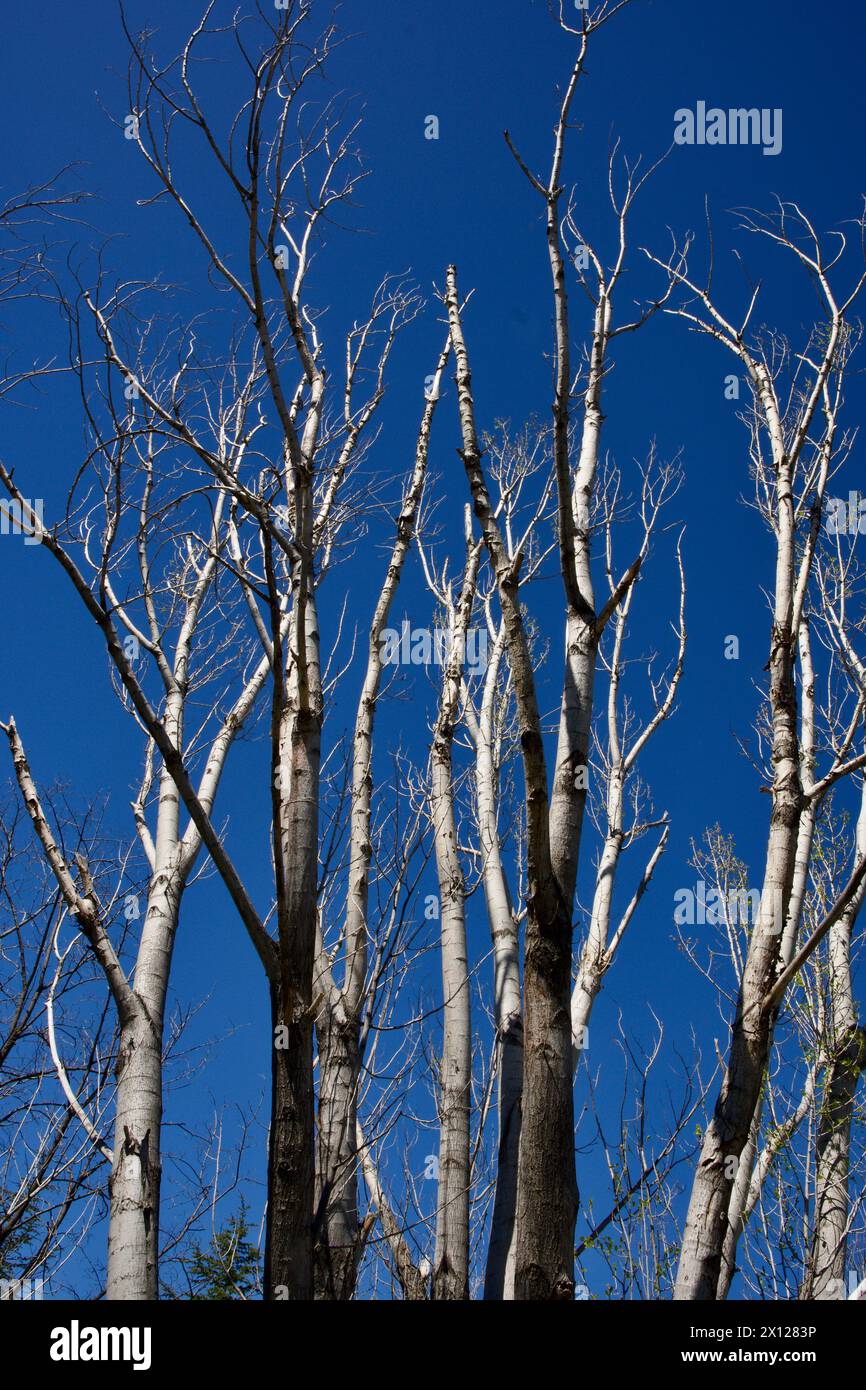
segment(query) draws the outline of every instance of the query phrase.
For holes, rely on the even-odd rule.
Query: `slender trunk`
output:
[[[161,1162],[163,1016],[172,950],[177,927],[182,884],[173,862],[157,864],[151,885],[134,982],[132,1017],[122,1024],[116,1069],[117,1087],[113,1165],[109,1185],[110,1205],[106,1297],[110,1300],[157,1300],[158,1292],[159,1207]]]
[[[498,816],[498,777],[494,754],[494,709],[499,671],[505,643],[504,630],[501,626],[488,663],[478,729],[472,731],[476,746],[476,787],[483,884],[493,952],[494,982],[494,1011],[498,1051],[498,1142],[496,1184],[485,1274],[484,1294],[485,1300],[514,1300],[515,1232],[523,1070],[523,1031],[518,930],[502,860]]]
[[[345,971],[342,989],[335,988],[329,971],[322,970],[327,1000],[318,1015],[320,1094],[317,1152],[316,1261],[316,1297],[348,1299],[353,1296],[358,1263],[358,1251],[350,1255],[346,1243],[358,1243],[358,1167],[356,1151],[357,1105],[362,1063],[361,1027],[367,973],[369,876],[372,856],[371,819],[373,784],[373,733],[383,665],[381,641],[414,534],[426,476],[432,423],[450,347],[450,336],[440,355],[420,425],[413,471],[397,520],[395,541],[370,628],[367,667],[356,716],[353,747],[350,828],[350,856],[345,925]]]
[[[722,1301],[728,1297],[731,1282],[736,1271],[736,1257],[738,1241],[760,1199],[763,1188],[777,1154],[781,1152],[797,1131],[814,1103],[818,1066],[816,1060],[808,1072],[801,1099],[796,1109],[784,1124],[765,1145],[755,1160],[753,1152],[744,1151],[731,1199],[729,1212],[734,1213],[726,1236],[717,1299]],[[759,1106],[747,1148],[751,1149],[760,1131],[761,1106]]]
[[[523,1079],[523,1028],[521,1015],[510,1014],[502,1026],[498,1025],[500,1051],[498,1108],[499,1120],[496,1185],[485,1274],[484,1295],[486,1300],[513,1300],[515,1296],[515,1277],[516,1255],[515,1237],[517,1204],[519,1148],[521,1125],[521,1103]]]
[[[271,1022],[274,1036],[268,1166],[268,1213],[265,1248],[265,1298],[271,1300],[306,1300],[312,1298],[312,1219],[314,1194],[313,1171],[313,1116],[312,1021],[307,1012],[298,1014],[294,991],[288,996],[282,988],[271,986]]]
[[[747,1143],[740,1158],[730,1200],[716,1300],[726,1300],[735,1271],[738,1243],[759,1194],[753,1191],[753,1180],[762,1120],[762,1102],[758,1100]],[[780,952],[780,964],[783,969],[790,963],[796,950],[808,884],[817,808],[811,799],[803,808],[799,822],[791,892]],[[816,766],[815,745],[814,671],[809,623],[803,618],[798,632],[801,672],[802,704],[800,750],[801,781],[804,787],[812,786]],[[772,1047],[773,1027],[772,1022],[768,1050]]]
[[[355,1291],[359,1251],[356,1133],[357,1121],[357,1093],[360,1069],[357,1019],[348,1017],[340,1004],[335,1008],[321,1008],[316,1024],[319,1055],[319,1083],[314,1262],[315,1298],[343,1301],[351,1299]]]
[[[733,1185],[757,1110],[772,1039],[772,1018],[762,1006],[776,979],[783,932],[790,903],[801,811],[803,807],[793,645],[797,634],[792,630],[794,593],[794,514],[790,466],[781,444],[777,442],[777,553],[774,616],[769,663],[774,775],[771,820],[760,909],[749,943],[732,1031],[728,1064],[713,1116],[705,1132],[689,1205],[674,1296],[677,1300],[714,1300],[717,1296]],[[762,398],[769,417],[775,421],[771,399]]]
[[[385,1197],[379,1178],[375,1162],[359,1125],[356,1132],[356,1144],[365,1181],[370,1198],[378,1214],[386,1244],[390,1251],[394,1267],[406,1301],[427,1301],[427,1281],[413,1258],[403,1233],[403,1227],[397,1219]]]
[[[747,1211],[751,1186],[754,1175],[763,1114],[763,1103],[759,1099],[747,1142],[740,1158],[729,1202],[727,1228],[725,1233],[716,1299],[720,1301],[726,1300],[736,1269],[736,1260],[738,1244],[751,1210]]]
[[[567,320],[558,326],[558,383],[555,410],[555,433],[560,529],[570,531],[570,542],[560,553],[567,600],[565,643],[565,666],[555,767],[549,812],[551,856],[555,875],[570,911],[575,892],[587,788],[598,640],[590,548],[592,507],[598,464],[602,426],[601,395],[610,318],[610,302],[603,297],[596,310],[589,378],[584,398],[580,454],[574,484],[570,489],[568,438],[569,365]]]
[[[548,784],[533,668],[519,602],[519,558],[510,557],[502,541],[483,470],[475,423],[469,363],[461,322],[455,267],[448,268],[447,302],[457,366],[458,399],[463,445],[461,453],[473,502],[497,582],[517,706],[525,785],[527,821],[527,916],[524,979],[525,1010],[523,1103],[518,1171],[517,1242],[515,1289],[516,1298],[571,1300],[574,1294],[573,1234],[577,1208],[574,1150],[570,1012],[572,914],[552,870],[548,818]]]
[[[590,1014],[609,962],[607,949],[615,879],[623,844],[623,808],[626,771],[619,731],[618,706],[622,652],[626,622],[631,600],[631,590],[617,618],[614,643],[611,657],[607,715],[609,768],[607,784],[605,840],[596,878],[589,932],[581,954],[571,1002],[571,1017],[576,1061],[580,1052],[586,1045]]]
[[[850,1216],[849,1171],[851,1128],[855,1097],[861,1073],[866,1067],[866,1030],[856,1027],[840,1039],[826,1080],[816,1145],[816,1185],[811,1246],[801,1298],[808,1300],[837,1300],[845,1298],[845,1278],[847,1235]]]
[[[850,1139],[855,1097],[861,1073],[866,1067],[866,1030],[859,1027],[852,985],[850,961],[851,934],[866,893],[862,888],[838,921],[831,927],[829,937],[830,993],[830,1025],[833,1042],[832,1057],[825,1084],[816,1144],[816,1183],[811,1246],[801,1298],[815,1300],[836,1300],[845,1298],[845,1271],[848,1223],[850,1218],[849,1181]],[[864,787],[855,840],[855,861],[866,855],[866,783]]]
[[[518,1297],[544,1299],[573,1298],[573,1236],[579,1201],[575,1170],[573,1122],[573,1060],[571,1010],[573,929],[572,915],[588,782],[590,742],[598,636],[590,561],[590,518],[602,421],[600,401],[609,306],[603,297],[597,310],[577,478],[571,491],[568,454],[569,352],[563,264],[550,225],[549,230],[555,288],[557,335],[557,385],[554,424],[560,530],[570,537],[560,548],[567,602],[565,671],[548,828],[551,874],[551,905],[541,922],[528,912],[524,969],[525,1019],[524,1113],[520,1144],[519,1255]]]
[[[675,1293],[676,1299],[716,1299],[732,1188],[759,1101],[771,1042],[771,1020],[761,1006],[775,979],[785,907],[789,896],[795,849],[799,794],[796,760],[786,755],[778,760],[783,782],[777,785],[760,912],[751,938],[733,1026],[728,1065],[711,1123],[706,1132],[692,1190]],[[793,683],[778,721],[779,735],[796,742]],[[787,666],[787,643],[782,653],[782,667]]]
[[[571,1022],[569,1009],[571,978],[571,921],[552,877],[546,885],[530,883],[524,975],[525,1039],[522,1128],[520,1144],[517,1223],[518,1241],[515,1295],[518,1299],[571,1301],[574,1296],[574,1255],[573,1236],[578,1204],[574,1156]]]
[[[612,769],[608,794],[608,829],[599,866],[588,935],[581,954],[571,1002],[571,1022],[576,1057],[585,1046],[592,1009],[609,963],[607,948],[614,882],[622,848],[623,837],[622,822],[624,769],[621,764]]]
[[[441,945],[443,996],[443,1041],[439,1091],[440,1139],[438,1185],[437,1236],[432,1288],[434,1300],[460,1300],[468,1298],[469,1252],[471,1024],[463,875],[460,867],[453,807],[450,749],[447,754],[440,748],[434,752],[432,811],[435,823],[436,856],[441,898]]]
[[[159,1200],[161,1168],[162,1078],[163,1019],[173,950],[187,870],[179,850],[179,795],[169,772],[161,772],[152,875],[135,968],[132,1017],[123,1021],[116,1069],[117,1083],[114,1153],[110,1183],[107,1295],[108,1299],[158,1299]],[[183,697],[178,686],[169,695],[166,707],[166,730],[179,747],[183,730]]]
[[[808,808],[801,777],[794,661],[822,517],[822,508],[833,452],[838,401],[828,389],[843,333],[843,320],[822,267],[817,276],[828,310],[826,343],[819,365],[811,364],[815,378],[797,406],[794,420],[783,416],[772,371],[763,357],[751,354],[743,338],[712,305],[707,290],[696,292],[710,318],[697,324],[738,356],[748,372],[760,435],[766,436],[771,466],[764,471],[762,438],[751,453],[773,499],[772,529],[777,547],[769,670],[769,708],[772,726],[772,807],[760,913],[751,935],[733,1024],[727,1067],[711,1123],[706,1131],[692,1189],[674,1295],[683,1300],[709,1300],[717,1298],[733,1183],[754,1121],[772,1043],[774,1019],[788,973],[778,970],[783,931],[789,921],[801,813]],[[826,431],[819,447],[808,535],[797,559],[797,520],[793,484],[817,409],[823,409]],[[694,289],[685,276],[680,282]],[[783,235],[782,244],[794,245]]]
[[[313,984],[316,950],[319,811],[323,706],[318,619],[313,570],[313,466],[320,425],[325,383],[323,374],[304,353],[304,336],[295,334],[309,383],[310,398],[300,443],[288,418],[283,421],[289,456],[287,491],[293,515],[298,558],[292,573],[292,614],[285,651],[281,638],[281,621],[270,545],[265,548],[274,660],[274,687],[271,712],[272,824],[278,939],[278,965],[270,986],[273,1033],[272,1100],[268,1178],[268,1218],[265,1248],[265,1298],[298,1301],[313,1297],[313,1225],[315,1188],[313,1038]],[[257,274],[255,253],[251,253],[251,269]],[[259,332],[267,355],[267,333]]]
[[[279,945],[278,979],[271,984],[273,1039],[272,1108],[268,1176],[268,1226],[265,1256],[265,1296],[270,1299],[307,1300],[313,1297],[312,1249],[313,1245],[314,1177],[313,982],[316,940],[319,786],[322,723],[318,655],[318,634],[313,595],[308,593],[303,615],[304,631],[303,677],[293,679],[291,699],[278,716],[277,753],[279,777],[276,791]]]
[[[109,1186],[110,1205],[106,1297],[110,1300],[155,1301],[158,1296],[158,1255],[160,1172],[160,1137],[162,1114],[162,1072],[161,1041],[143,1007],[133,1021],[122,1027],[116,1071],[117,1081],[114,1156]]]
[[[450,634],[451,646],[431,751],[431,814],[440,900],[443,1001],[443,1039],[439,1092],[440,1138],[436,1246],[431,1294],[435,1300],[463,1300],[469,1297],[470,1091],[471,1081],[471,1013],[465,915],[465,883],[460,857],[454,802],[453,771],[453,737],[459,710],[466,636],[470,624],[481,548],[472,544],[470,531],[468,555],[459,602],[455,610]]]
[[[584,29],[576,61],[561,105],[549,182],[542,190],[546,204],[546,234],[552,281],[556,354],[553,409],[553,445],[557,492],[559,556],[566,603],[565,669],[556,760],[542,843],[537,835],[536,882],[531,868],[524,967],[524,1063],[523,1108],[519,1157],[517,1297],[537,1299],[572,1299],[574,1290],[574,1228],[578,1204],[574,1154],[571,1019],[572,916],[586,794],[597,644],[598,638],[590,565],[590,514],[602,421],[600,402],[610,305],[601,276],[584,410],[581,456],[574,488],[569,459],[570,404],[572,387],[569,312],[560,218],[561,176],[569,114],[587,50],[588,30]],[[542,785],[547,798],[547,777],[542,746],[532,752],[524,742],[524,766],[534,759],[540,766],[534,787],[527,775],[528,810]]]
[[[589,386],[586,393],[580,458],[573,493],[568,491],[568,331],[564,293],[557,295],[557,393],[554,413],[560,528],[571,532],[570,544],[560,547],[567,600],[565,671],[556,759],[548,822],[550,880],[547,893],[549,906],[540,918],[529,904],[524,969],[525,1017],[524,1107],[520,1141],[517,1297],[536,1299],[571,1299],[574,1291],[573,1235],[579,1202],[574,1155],[572,1005],[573,907],[586,798],[598,635],[590,561],[590,518],[602,421],[600,396],[609,305],[603,300],[596,315]],[[564,268],[554,255],[554,280],[557,287]]]

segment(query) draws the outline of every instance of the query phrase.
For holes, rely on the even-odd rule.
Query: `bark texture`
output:
[[[500,625],[485,675],[484,689],[479,717],[470,727],[476,753],[476,789],[484,894],[493,952],[494,982],[494,1011],[498,1052],[498,1138],[496,1183],[485,1274],[484,1297],[488,1300],[514,1299],[515,1239],[523,1068],[523,1027],[518,928],[502,857],[498,810],[498,774],[495,755],[494,713],[499,673],[505,646],[504,625]]]
[[[470,1113],[472,1044],[471,1009],[465,912],[465,884],[459,849],[453,783],[453,739],[459,712],[465,645],[471,620],[481,546],[470,541],[461,591],[450,626],[450,646],[431,752],[431,814],[439,891],[443,1005],[443,1041],[439,1082],[440,1138],[436,1246],[431,1294],[435,1300],[463,1300],[469,1298]]]
[[[458,401],[463,441],[461,453],[473,503],[497,583],[517,707],[524,775],[527,818],[527,916],[524,973],[524,1057],[523,1102],[518,1170],[517,1238],[515,1298],[572,1300],[574,1292],[573,1235],[577,1204],[574,1152],[570,1014],[571,956],[571,915],[552,869],[548,821],[548,785],[533,668],[518,597],[521,555],[511,559],[502,540],[483,471],[475,423],[469,360],[462,328],[455,267],[448,268],[447,303],[457,370]]]
[[[849,1167],[854,1103],[862,1072],[866,1069],[866,1030],[859,1026],[852,984],[850,959],[852,931],[866,895],[862,886],[845,912],[829,931],[829,947],[831,1056],[824,1085],[815,1152],[815,1188],[810,1251],[801,1298],[822,1301],[844,1299],[848,1226],[850,1217]],[[866,853],[866,790],[864,786],[856,834],[856,859],[861,860]]]
[[[325,1000],[316,1017],[319,1052],[319,1121],[317,1141],[315,1275],[316,1297],[346,1300],[354,1295],[359,1255],[357,1113],[363,1058],[362,1018],[366,996],[369,932],[369,883],[373,851],[371,828],[373,793],[373,736],[383,669],[382,639],[414,536],[426,478],[432,425],[450,347],[450,335],[439,357],[420,424],[414,465],[396,522],[396,535],[369,631],[367,664],[356,714],[353,742],[350,820],[350,861],[344,926],[345,966],[342,986],[336,986],[329,960],[320,952],[316,986],[324,991]]]

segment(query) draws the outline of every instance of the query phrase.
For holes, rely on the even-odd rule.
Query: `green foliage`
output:
[[[259,1294],[260,1282],[260,1258],[258,1246],[249,1239],[250,1229],[246,1207],[243,1202],[239,1211],[222,1229],[215,1233],[209,1250],[196,1246],[187,1263],[187,1272],[191,1288],[191,1301],[239,1301],[256,1298]]]

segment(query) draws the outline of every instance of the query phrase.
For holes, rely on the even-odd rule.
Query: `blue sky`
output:
[[[311,284],[311,297],[332,307],[326,322],[335,342],[386,272],[410,270],[426,293],[456,261],[463,290],[476,290],[466,317],[480,426],[546,413],[550,403],[550,292],[540,201],[517,170],[501,135],[506,126],[530,166],[547,166],[557,87],[569,73],[572,49],[541,0],[348,1],[338,11],[342,29],[354,34],[329,65],[328,88],[355,96],[366,112],[361,144],[371,171],[351,217],[355,234],[332,229]],[[768,207],[773,194],[797,199],[825,230],[859,212],[864,126],[863,11],[853,0],[822,7],[802,1],[700,6],[681,0],[636,0],[596,41],[577,102],[567,170],[593,243],[612,245],[604,178],[609,140],[619,138],[626,153],[654,161],[671,143],[676,109],[696,104],[782,108],[785,145],[776,158],[753,148],[676,148],[644,192],[635,215],[632,241],[665,250],[668,227],[699,232],[694,264],[702,264],[705,197],[713,214],[719,300],[734,310],[746,301],[745,277],[729,248],[740,247],[747,273],[768,276],[761,316],[798,336],[815,308],[810,289],[788,264],[734,233],[731,207]],[[758,872],[769,804],[733,736],[748,737],[767,651],[768,620],[760,589],[771,581],[771,550],[758,518],[737,503],[748,487],[745,434],[723,392],[730,365],[718,347],[688,337],[680,323],[659,317],[642,334],[619,343],[607,395],[605,445],[627,469],[655,437],[663,456],[682,448],[687,481],[673,509],[686,523],[689,647],[677,715],[653,742],[644,772],[673,823],[670,847],[598,1005],[599,1063],[620,1007],[637,1032],[651,1032],[648,1002],[663,1016],[670,1041],[686,1045],[693,1024],[706,1050],[720,1033],[711,994],[672,944],[672,892],[695,879],[687,864],[689,838],[718,820]],[[74,5],[22,7],[5,27],[0,122],[5,134],[1,181],[7,194],[78,161],[77,181],[99,195],[87,214],[94,227],[112,235],[107,260],[122,275],[177,282],[172,310],[183,316],[204,285],[202,261],[172,210],[137,206],[153,189],[145,170],[108,115],[124,116],[125,44],[110,0],[82,0]],[[0,675],[0,713],[17,715],[40,780],[66,779],[82,798],[108,791],[121,829],[140,758],[137,736],[110,693],[100,642],[44,554],[4,539],[0,547],[0,593],[6,595]],[[260,973],[220,886],[208,882],[190,893],[172,978],[179,1003],[208,996],[193,1028],[204,1038],[238,1027],[194,1086],[169,1101],[169,1118],[254,1098],[267,1086],[265,994]],[[71,397],[62,388],[2,409],[1,453],[51,514],[81,453],[81,429]],[[411,462],[423,383],[439,349],[441,308],[432,303],[397,346],[373,468],[393,476]],[[231,764],[220,805],[232,808],[232,849],[258,892],[265,893],[268,863],[255,750],[244,747]],[[457,543],[464,496],[452,388],[439,408],[431,458]],[[0,318],[0,352],[17,360],[64,351],[62,336],[48,314],[29,322],[14,308]],[[669,643],[670,555],[661,546],[646,597],[636,599],[637,646]],[[130,26],[155,28],[160,51],[171,52],[200,15],[196,3],[130,0]],[[549,615],[553,640],[547,704],[559,683],[559,586],[547,578],[528,600]],[[367,622],[383,552],[378,546],[351,571],[360,624]],[[394,612],[423,622],[428,603],[413,561]],[[635,256],[620,311],[658,286],[656,275]],[[384,706],[380,724],[381,751],[405,737],[404,710]],[[351,691],[329,717],[328,739],[344,732],[356,698]],[[484,916],[476,901],[470,929],[478,958],[487,951]],[[209,197],[209,172],[190,164],[190,188]],[[850,423],[863,407],[863,385],[855,379],[848,390]],[[83,228],[72,232],[84,261],[97,236]],[[727,634],[740,637],[740,662],[723,660]],[[854,488],[863,474],[856,448],[844,478]],[[213,96],[227,113],[232,83],[217,81]],[[324,623],[334,623],[342,588],[325,600]],[[440,139],[424,140],[424,121],[439,117]],[[594,1165],[580,1183],[587,1196],[600,1173]],[[265,1171],[263,1139],[250,1170]],[[584,310],[576,287],[572,296],[575,324]]]

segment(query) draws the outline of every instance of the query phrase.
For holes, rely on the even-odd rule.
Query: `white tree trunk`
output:
[[[481,548],[470,539],[462,586],[450,628],[451,650],[443,678],[443,687],[431,753],[431,788],[430,805],[440,902],[440,927],[443,998],[443,1042],[439,1083],[440,1137],[436,1243],[432,1287],[434,1300],[461,1300],[469,1298],[470,1111],[472,1046],[470,990],[465,915],[465,884],[459,849],[454,801],[453,768],[453,738],[459,711],[466,637],[471,620]]]
[[[772,811],[760,908],[750,939],[732,1032],[728,1064],[712,1119],[705,1132],[689,1205],[674,1295],[679,1300],[713,1300],[717,1297],[732,1189],[758,1106],[771,1040],[771,1022],[763,1006],[775,979],[791,895],[802,801],[793,646],[795,530],[790,461],[786,457],[778,415],[769,385],[762,380],[758,388],[774,447],[776,470],[776,503],[777,549],[774,610],[769,662],[773,768]]]
[[[829,932],[830,998],[830,1063],[826,1076],[816,1143],[816,1174],[811,1246],[801,1298],[825,1301],[844,1299],[847,1238],[850,1215],[849,1172],[851,1129],[855,1097],[862,1071],[866,1068],[866,1030],[859,1026],[852,985],[850,958],[852,930],[866,895],[864,886]],[[866,853],[866,787],[865,783],[857,826],[855,859],[860,860]]]
[[[729,1205],[716,1300],[726,1300],[736,1268],[736,1257],[739,1240],[757,1201],[772,1159],[780,1147],[778,1143],[764,1151],[762,1165],[755,1171],[764,1105],[759,1098],[747,1142],[740,1157]],[[810,799],[802,809],[799,821],[791,892],[780,950],[780,964],[783,969],[789,965],[796,951],[808,885],[817,809]],[[811,787],[815,774],[815,719],[814,674],[810,629],[807,621],[802,619],[798,634],[801,674],[801,707],[800,762],[802,786]],[[798,1118],[788,1133],[793,1133],[802,1116],[798,1107]],[[771,1023],[768,1051],[772,1045],[773,1027]],[[814,1070],[810,1075],[814,1085]]]
[[[110,1300],[154,1300],[158,1298],[158,1258],[161,1158],[163,1017],[173,943],[176,934],[182,886],[176,865],[170,861],[158,864],[151,886],[134,980],[135,1013],[133,1019],[122,1026],[116,1070],[117,1088],[113,1168],[109,1182],[110,1206],[106,1297]]]
[[[486,671],[481,709],[477,724],[470,726],[476,750],[476,791],[484,893],[493,952],[494,988],[494,1017],[497,1033],[498,1065],[498,1138],[496,1184],[485,1273],[484,1296],[487,1300],[514,1300],[515,1256],[515,1230],[523,1068],[523,1032],[518,930],[502,858],[498,811],[498,780],[494,744],[494,716],[498,677],[505,648],[505,625],[500,625]]]
[[[420,425],[414,467],[397,520],[395,541],[370,628],[366,670],[356,715],[353,745],[350,821],[350,857],[344,933],[346,962],[342,988],[335,988],[328,962],[320,962],[320,983],[325,981],[326,1004],[318,1014],[319,1062],[319,1126],[317,1140],[317,1187],[316,1296],[348,1300],[354,1295],[358,1255],[358,1165],[356,1152],[357,1110],[362,1061],[361,1025],[367,975],[369,878],[372,857],[371,824],[373,789],[373,734],[383,666],[381,642],[415,532],[426,477],[432,422],[450,349],[450,336],[439,358]]]

